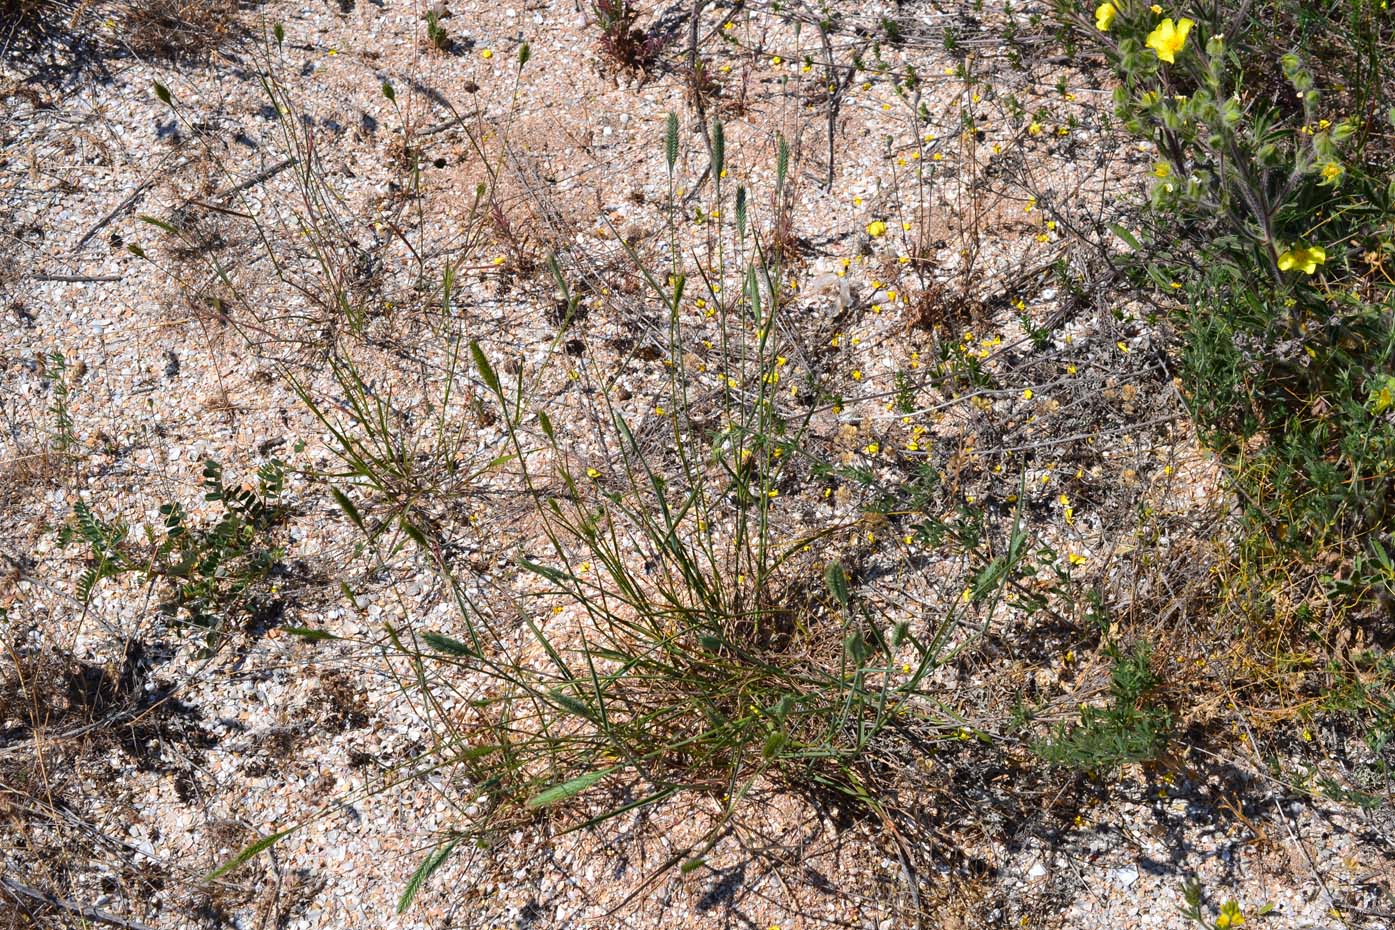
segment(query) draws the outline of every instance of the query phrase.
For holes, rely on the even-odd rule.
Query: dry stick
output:
[[[30,276],[31,280],[57,282],[80,283],[109,283],[123,281],[124,275],[80,275],[58,274],[34,274]]]
[[[856,66],[850,66],[840,81],[829,32],[822,24],[813,11],[809,10],[810,14],[817,26],[825,55],[827,72],[834,86],[828,95],[826,138],[828,163],[824,189],[831,190],[833,185],[835,173],[835,147],[837,119],[847,89],[855,78]],[[853,59],[858,58],[868,45],[864,42],[853,49]],[[805,9],[809,9],[806,3]]]
[[[153,184],[153,179],[148,179],[139,184],[134,191],[124,199],[112,210],[99,220],[94,226],[90,228],[78,242],[72,251],[76,252],[81,251],[90,240],[94,236],[134,202],[142,192]]]
[[[118,917],[103,910],[54,895],[32,887],[8,876],[2,876],[0,880],[0,884],[16,896],[29,899],[79,915],[84,919],[130,930],[154,930],[147,925]]]
[[[697,111],[699,123],[709,156],[709,161],[702,174],[684,200],[685,205],[694,199],[711,174],[713,150],[711,134],[707,124],[706,109],[703,99],[700,75],[700,61],[698,53],[698,37],[701,13],[709,0],[695,0],[689,24],[689,42],[688,53],[692,84],[694,106]]]
[[[481,113],[477,110],[469,113],[462,113],[454,115],[450,118],[419,131],[414,134],[417,138],[421,138],[441,133],[463,123],[466,119],[478,117]]]
[[[259,172],[248,179],[216,195],[214,199],[225,199],[235,194],[240,193],[260,184],[286,169],[296,164],[298,160],[294,157],[289,157]]]

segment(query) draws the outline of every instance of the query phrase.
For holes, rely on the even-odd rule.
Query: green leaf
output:
[[[204,880],[213,880],[234,870],[247,862],[263,851],[269,848],[281,839],[293,832],[295,828],[289,828],[261,838],[245,847],[230,860],[207,875]]]
[[[295,636],[310,641],[317,641],[337,639],[340,638],[326,631],[311,628],[292,626],[283,626],[278,628],[280,632]]]
[[[994,560],[980,572],[974,583],[971,597],[972,601],[978,601],[996,586],[1006,572],[1007,563],[1004,559],[1000,558]]]
[[[1136,238],[1126,229],[1120,225],[1116,224],[1110,226],[1111,231],[1135,251],[1142,251],[1142,247]]]
[[[398,901],[397,914],[402,914],[407,910],[414,898],[428,878],[444,864],[460,840],[456,838],[432,851],[421,863],[411,876]]]
[[[845,609],[849,606],[850,598],[846,574],[840,562],[832,562],[825,568],[825,581],[830,592],[841,606]]]
[[[478,658],[478,652],[468,644],[464,642],[434,631],[427,631],[422,634],[422,639],[431,649],[444,654],[463,657]]]
[[[610,773],[610,768],[583,775],[548,789],[528,799],[525,806],[532,811],[570,799],[595,786]]]
[[[569,580],[569,576],[563,571],[535,563],[525,558],[520,558],[520,565],[525,569],[541,576],[557,584],[566,584]]]

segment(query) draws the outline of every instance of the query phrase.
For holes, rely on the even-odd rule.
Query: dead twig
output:
[[[261,171],[244,181],[216,195],[215,199],[225,199],[235,194],[243,192],[264,182],[284,170],[296,164],[298,159],[289,157]]]
[[[96,922],[129,930],[154,930],[148,926],[139,922],[124,919],[98,908],[80,903],[48,893],[7,876],[0,876],[0,884],[15,896],[37,902],[81,916],[84,920]]]
[[[88,230],[75,246],[73,252],[81,251],[93,237],[133,203],[153,183],[153,179],[148,179],[140,184],[112,210],[104,216],[93,226]]]
[[[35,274],[30,276],[32,280],[56,282],[81,283],[106,283],[119,282],[125,278],[121,275],[81,275],[59,274]]]

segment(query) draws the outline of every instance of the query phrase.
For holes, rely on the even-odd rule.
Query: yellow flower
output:
[[[867,224],[866,229],[867,234],[874,238],[884,235],[887,229],[887,225],[884,221],[877,220]]]
[[[1175,63],[1175,55],[1183,50],[1189,32],[1194,23],[1192,19],[1182,18],[1175,23],[1170,17],[1164,19],[1149,35],[1146,40],[1147,47],[1153,49],[1160,60],[1169,63]]]
[[[1151,4],[1150,10],[1156,15],[1161,15],[1163,11],[1163,7],[1157,4]]]
[[[1112,25],[1117,15],[1118,11],[1113,2],[1105,2],[1096,8],[1095,13],[1095,20],[1096,28],[1102,32],[1107,32]]]
[[[1381,414],[1395,404],[1395,377],[1387,376],[1386,383],[1378,389],[1371,392],[1369,402],[1374,413]]]
[[[486,49],[481,52],[481,57],[487,60],[492,58],[494,53],[491,49]]]
[[[1040,123],[1033,121],[1028,128],[1028,133],[1033,136],[1039,136],[1043,130]]]
[[[1341,164],[1335,161],[1328,161],[1322,168],[1321,173],[1325,182],[1334,182],[1342,175],[1344,170]]]
[[[1170,166],[1164,162],[1158,162],[1155,166],[1153,172],[1154,176],[1160,179],[1164,179],[1170,176],[1171,172]]]
[[[1237,927],[1244,924],[1246,920],[1237,902],[1229,899],[1221,908],[1216,921],[1216,927],[1222,930],[1226,928]]]
[[[1316,246],[1297,246],[1282,253],[1278,260],[1278,266],[1281,271],[1299,270],[1308,275],[1312,275],[1319,266],[1325,263],[1326,257],[1325,248]]]

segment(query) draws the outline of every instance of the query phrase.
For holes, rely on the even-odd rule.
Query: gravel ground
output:
[[[1062,775],[1009,801],[1017,769],[988,766],[958,803],[925,788],[925,835],[902,837],[779,784],[759,785],[745,813],[691,875],[657,870],[722,816],[715,798],[685,796],[579,831],[584,812],[524,822],[448,859],[401,917],[396,899],[424,855],[476,812],[478,786],[430,761],[444,722],[467,717],[468,680],[425,702],[383,631],[454,630],[450,593],[420,560],[374,564],[354,549],[362,539],[326,491],[333,439],[301,402],[287,373],[334,412],[348,409],[322,349],[349,325],[324,312],[309,216],[345,227],[343,284],[366,309],[354,350],[377,395],[403,411],[441,410],[469,425],[454,453],[468,474],[504,449],[502,424],[479,410],[486,391],[474,376],[443,401],[449,330],[536,376],[535,397],[550,404],[579,467],[605,469],[614,452],[587,421],[602,383],[640,430],[662,428],[661,364],[644,353],[663,329],[623,299],[641,288],[626,249],[661,259],[674,245],[701,264],[712,241],[713,183],[698,184],[709,155],[685,90],[686,11],[661,9],[643,23],[670,39],[647,74],[614,69],[598,51],[595,25],[570,2],[449,3],[447,52],[429,47],[420,6],[346,1],[305,6],[273,2],[242,13],[247,32],[180,61],[137,55],[117,13],[93,7],[88,43],[6,58],[1,68],[0,404],[6,424],[0,490],[0,602],[12,663],[0,736],[5,886],[59,927],[94,917],[161,927],[1109,927],[1181,927],[1181,881],[1198,878],[1211,911],[1234,898],[1256,926],[1390,927],[1394,881],[1389,804],[1364,810],[1300,789],[1288,773],[1322,762],[1296,748],[1237,738],[1227,752],[1188,750],[1110,781]],[[1218,520],[1219,470],[1198,448],[1144,315],[1081,309],[1042,272],[1067,254],[1064,225],[1109,220],[1152,165],[1148,152],[1118,145],[1091,114],[1109,91],[1044,59],[1024,72],[1008,69],[989,28],[967,12],[840,2],[834,60],[886,58],[881,74],[839,90],[834,165],[828,165],[825,50],[816,31],[756,7],[708,10],[702,46],[720,83],[731,184],[773,190],[778,132],[793,150],[793,226],[804,239],[795,305],[806,334],[791,364],[840,380],[843,401],[815,417],[812,429],[851,462],[881,471],[993,425],[965,461],[1028,450],[1024,475],[969,465],[957,491],[1003,521],[1022,487],[1041,533],[1115,591],[1146,600],[1125,568],[1141,505],[1160,515],[1165,559]],[[273,456],[288,465],[279,568],[216,650],[156,608],[160,594],[133,574],[101,582],[85,606],[75,595],[83,554],[58,538],[79,501],[103,518],[156,526],[170,500],[206,519],[202,462],[219,460],[235,486]],[[941,675],[967,719],[1007,700],[990,682],[1030,679],[1058,718],[1103,690],[1106,670],[1067,634],[1023,628]],[[514,486],[490,473],[438,514],[482,586],[519,591],[513,558],[537,531]],[[930,363],[917,313],[939,313],[1001,381],[973,407],[921,391],[914,417],[893,406],[896,378]],[[868,555],[872,597],[902,615],[960,578],[964,567],[924,557],[913,577],[880,550]],[[553,288],[542,262],[552,248],[590,288],[579,353],[559,365]],[[961,321],[901,280],[909,254],[932,256],[933,278],[982,309]],[[858,500],[787,492],[791,528],[859,517]],[[685,217],[669,240],[663,122],[669,110],[685,115],[675,180]],[[243,869],[209,882],[204,876],[253,838],[298,829]],[[451,311],[417,269],[463,255]],[[55,455],[57,384],[66,385],[72,449]],[[935,866],[909,892],[898,842]],[[872,45],[878,22],[892,14],[905,24],[902,44]],[[910,65],[922,81],[909,104],[888,79]],[[306,199],[307,153],[334,197]],[[499,214],[473,212],[473,190],[489,181]],[[910,108],[923,103],[937,132],[909,131]],[[1059,321],[1034,355],[1026,324]],[[280,80],[282,115],[258,79],[270,69]],[[1019,650],[1033,636],[1052,654],[1034,664]],[[403,172],[405,143],[419,147],[421,174]],[[308,641],[284,628],[311,628],[335,637]],[[957,56],[944,50],[947,26],[962,38]],[[707,325],[693,306],[694,354]],[[1166,662],[1209,661],[1164,647]],[[64,898],[39,905],[16,886]],[[1191,623],[1184,610],[1148,627]],[[1060,519],[1067,486],[1075,515]]]

